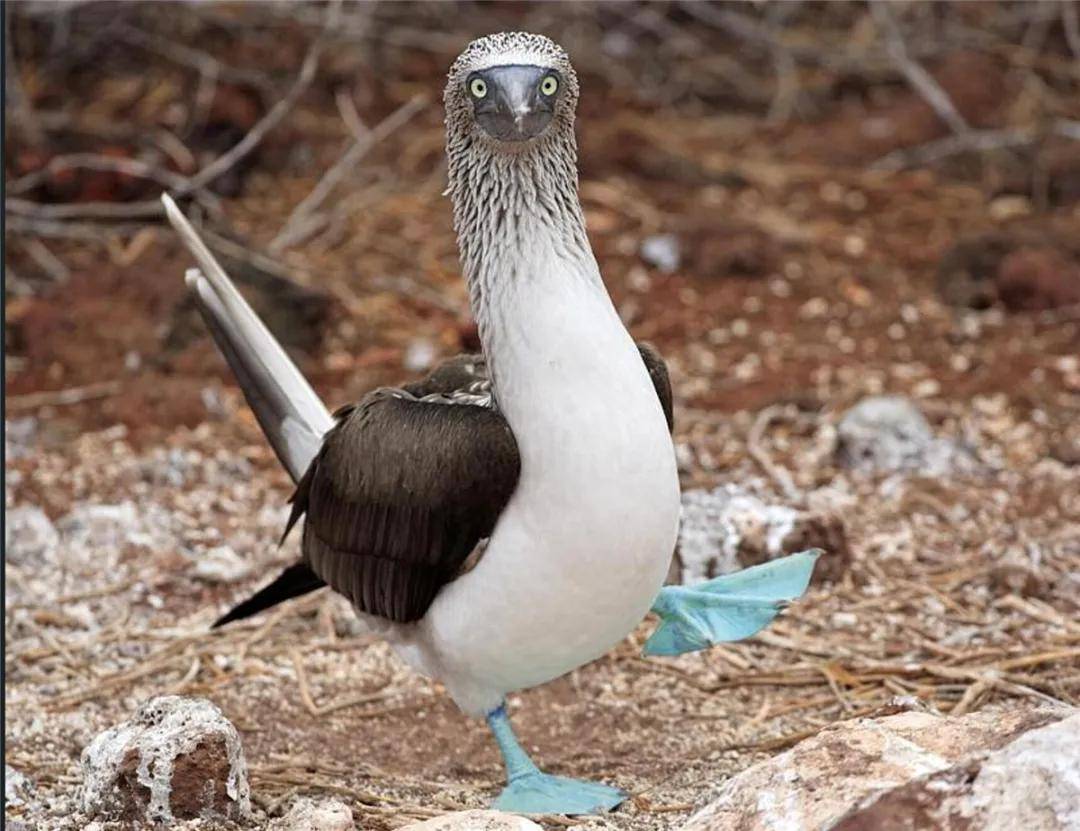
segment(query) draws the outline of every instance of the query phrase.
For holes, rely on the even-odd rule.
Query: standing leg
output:
[[[492,806],[497,809],[517,813],[548,813],[572,815],[601,813],[612,810],[627,798],[627,793],[605,785],[545,774],[537,767],[517,741],[503,703],[486,717],[503,757],[506,768],[508,783]]]

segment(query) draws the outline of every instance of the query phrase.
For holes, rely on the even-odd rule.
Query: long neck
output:
[[[552,291],[560,291],[560,282],[583,281],[602,287],[586,233],[577,190],[576,149],[572,128],[548,136],[543,142],[516,153],[500,153],[470,137],[448,142],[450,192],[462,265],[485,352],[495,368],[498,364],[498,312],[513,301],[522,280],[553,280]]]

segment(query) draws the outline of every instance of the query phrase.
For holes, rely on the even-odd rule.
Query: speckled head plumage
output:
[[[578,81],[567,54],[559,45],[545,36],[521,32],[503,32],[472,41],[451,66],[444,94],[449,152],[453,143],[472,140],[485,144],[492,152],[517,153],[547,144],[550,139],[572,134],[578,94]],[[499,119],[498,109],[513,108],[514,104],[530,111],[514,131],[510,118]]]

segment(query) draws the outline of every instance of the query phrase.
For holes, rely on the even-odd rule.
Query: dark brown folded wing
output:
[[[401,623],[422,618],[440,588],[455,577],[477,542],[489,535],[517,484],[519,459],[515,440],[505,419],[492,407],[450,401],[439,392],[422,398],[400,389],[382,389],[369,394],[363,401],[338,411],[336,424],[326,435],[321,451],[298,485],[290,525],[306,514],[302,547],[304,559],[315,574],[364,612]]]
[[[673,428],[673,403],[672,390],[666,364],[660,354],[652,345],[645,342],[638,342],[637,346],[641,355],[660,401],[667,423],[670,432]]]

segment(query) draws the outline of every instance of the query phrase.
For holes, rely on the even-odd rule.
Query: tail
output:
[[[186,282],[213,337],[233,372],[246,399],[277,456],[295,482],[299,481],[319,450],[323,436],[333,423],[330,413],[295,365],[245,300],[171,198],[163,193],[162,198],[168,219],[202,268],[187,271]],[[252,615],[283,601],[312,591],[325,585],[304,562],[288,568],[272,583],[233,609],[215,623],[215,627]]]
[[[816,561],[822,551],[813,549],[771,561],[689,587],[668,585],[662,588],[651,610],[661,617],[661,624],[644,645],[644,655],[676,655],[703,649],[720,642],[741,640],[755,634],[775,618],[788,604],[806,591]]]
[[[165,193],[162,197],[168,218],[201,267],[187,271],[186,282],[213,337],[234,373],[251,408],[280,461],[295,481],[299,480],[318,451],[323,435],[334,424],[330,413],[287,354],[244,299],[171,198]]]

